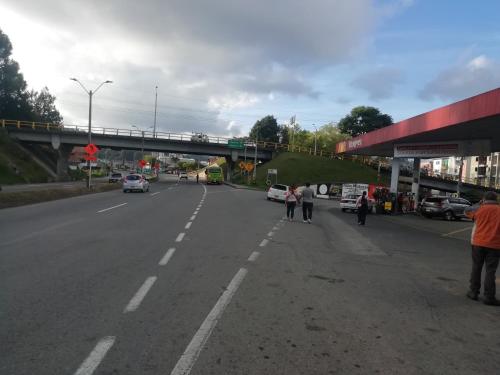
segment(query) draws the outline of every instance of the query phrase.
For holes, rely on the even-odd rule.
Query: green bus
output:
[[[206,183],[209,184],[221,184],[223,181],[223,172],[221,167],[217,166],[211,166],[206,168]]]

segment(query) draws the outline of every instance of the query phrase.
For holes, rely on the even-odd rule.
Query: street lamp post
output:
[[[253,178],[254,182],[256,182],[256,173],[257,161],[257,157],[258,139],[258,127],[256,130],[256,137],[255,150],[254,161]]]
[[[70,78],[70,80],[72,80],[78,83],[89,96],[89,106],[88,129],[88,144],[92,143],[91,129],[92,117],[92,100],[93,96],[103,85],[108,83],[112,83],[112,81],[108,80],[105,81],[100,84],[96,89],[92,90],[87,90],[86,88],[78,79],[74,78]],[[88,187],[90,190],[91,184],[91,162],[92,161],[88,160]]]

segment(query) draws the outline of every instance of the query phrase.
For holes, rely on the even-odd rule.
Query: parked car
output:
[[[430,218],[437,216],[441,217],[447,220],[453,220],[463,218],[465,217],[464,211],[466,207],[471,206],[471,203],[465,199],[443,196],[435,196],[433,197],[428,197],[424,198],[419,205],[418,209],[423,216]]]
[[[121,181],[122,179],[123,178],[121,173],[111,173],[109,176],[109,180],[108,178],[109,183],[113,183]]]
[[[348,195],[346,196],[341,198],[340,205],[342,211],[345,212],[349,210],[353,212],[357,211],[357,209],[356,202],[360,195]],[[368,212],[372,212],[373,206],[374,204],[374,200],[368,198]]]
[[[267,200],[285,201],[285,195],[289,190],[289,186],[281,184],[273,184],[269,189],[267,195]]]
[[[184,179],[188,180],[188,175],[186,171],[180,171],[179,174],[179,181],[180,179]]]
[[[149,191],[150,182],[147,180],[145,176],[138,174],[131,174],[126,176],[123,180],[123,186],[122,188],[124,193],[128,192],[129,191],[140,191],[144,192]]]

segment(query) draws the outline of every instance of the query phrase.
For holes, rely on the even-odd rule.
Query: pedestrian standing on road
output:
[[[358,225],[365,225],[366,217],[368,210],[368,202],[367,198],[366,191],[364,191],[361,196],[357,198],[356,205],[357,209]]]
[[[470,289],[466,297],[477,301],[480,293],[481,285],[481,276],[483,265],[485,266],[484,287],[484,298],[483,302],[487,305],[500,306],[500,301],[496,299],[496,271],[498,267],[500,259],[500,206],[498,202],[498,198],[496,192],[487,192],[480,204],[465,209],[465,214],[474,221],[474,227],[472,237],[472,269],[470,279]]]
[[[199,183],[199,173],[197,173],[196,176],[196,182]]]
[[[314,190],[310,187],[310,183],[308,182],[307,181],[306,186],[302,192],[302,204],[303,218],[303,222],[311,224],[312,217],[313,205]]]
[[[298,202],[300,197],[297,194],[295,185],[292,185],[287,193],[285,193],[285,202],[286,208],[287,218],[289,221],[293,221],[295,208]]]

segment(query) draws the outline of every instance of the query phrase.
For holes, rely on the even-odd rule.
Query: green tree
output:
[[[279,129],[276,118],[273,116],[269,115],[257,121],[251,130],[250,134],[250,138],[254,139],[258,138],[259,141],[275,142],[279,141]]]
[[[28,102],[28,95],[26,91],[26,83],[23,76],[19,71],[19,64],[10,57],[12,52],[12,45],[7,35],[0,30],[0,118],[7,119],[32,119],[31,109]]]
[[[61,124],[63,119],[59,112],[55,106],[55,96],[51,95],[47,87],[44,87],[41,92],[37,92],[32,90],[29,94],[29,103],[32,109],[33,117],[34,121],[55,123],[56,124]]]
[[[394,123],[391,115],[383,114],[377,108],[366,106],[359,106],[357,107],[353,108],[349,114],[340,120],[338,127],[341,133],[350,135],[354,137],[371,131],[385,127]]]
[[[286,125],[279,125],[278,128],[279,128],[278,132],[279,138],[279,142],[282,144],[289,144],[290,142],[290,130],[288,126]]]

